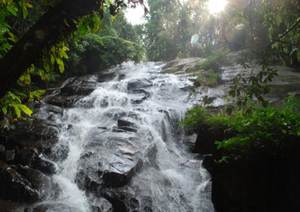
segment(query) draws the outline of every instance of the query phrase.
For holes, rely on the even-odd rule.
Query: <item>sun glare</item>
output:
[[[207,7],[210,14],[217,14],[223,11],[228,3],[228,1],[226,0],[209,0],[207,4]]]

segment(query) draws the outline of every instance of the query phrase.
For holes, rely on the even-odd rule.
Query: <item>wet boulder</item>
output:
[[[122,212],[137,211],[148,212],[152,212],[152,201],[151,197],[141,195],[134,189],[127,187],[123,188],[115,189],[107,189],[103,190],[102,194],[106,199],[110,201],[113,207],[113,211],[116,212]]]
[[[14,149],[10,149],[12,150],[7,150],[5,153],[5,161],[10,162],[14,161],[15,157],[16,154]]]
[[[58,133],[59,131],[57,126],[50,124],[43,120],[39,119],[34,119],[30,122],[21,122],[16,125],[15,129],[7,132],[3,132],[4,139],[0,141],[0,143],[8,149],[27,148],[35,148],[39,151],[43,151],[44,149],[48,148],[57,143],[58,139]]]
[[[114,132],[97,129],[91,133],[88,144],[84,154],[82,154],[79,164],[79,171],[76,178],[77,182],[81,188],[97,193],[99,193],[101,189],[107,187],[112,188],[121,187],[127,185],[135,174],[139,171],[143,164],[144,159],[153,147],[149,140],[151,136],[147,134],[134,135],[130,132]],[[126,125],[123,121],[121,124]]]
[[[60,88],[56,89],[51,93],[44,98],[44,100],[46,103],[65,108],[69,108],[73,106],[77,101],[85,96],[89,95],[91,93],[95,90],[97,84],[96,79],[92,79],[92,76],[90,80],[89,77],[82,77],[80,78],[71,78],[65,81]]]
[[[132,95],[131,99],[131,103],[134,104],[140,104],[151,96],[149,92],[148,92],[143,89],[139,89],[131,91],[131,95]]]
[[[56,173],[57,167],[57,165],[52,161],[46,158],[41,154],[33,161],[32,166],[32,167],[39,170],[44,173],[48,175],[52,175]]]
[[[18,202],[32,202],[37,201],[43,198],[47,195],[46,189],[50,187],[52,183],[50,179],[39,171],[28,167],[29,166],[20,166],[22,165],[15,166],[11,166],[0,160],[0,178],[1,184],[0,195],[1,199],[6,200],[10,200]]]
[[[120,129],[126,131],[133,132],[137,132],[137,125],[132,122],[129,120],[123,119],[119,119],[117,122],[118,129]]]
[[[60,95],[65,96],[70,96],[75,94],[81,96],[86,96],[88,95],[95,90],[97,83],[95,80],[82,78],[79,78],[67,81],[66,82],[65,84],[61,89]]]
[[[44,155],[40,154],[36,148],[23,148],[25,149],[18,150],[14,163],[16,164],[27,165],[36,169],[37,169],[46,174],[54,174],[56,171],[56,164],[43,156]]]
[[[91,202],[90,203],[91,207],[91,211],[94,212],[113,212],[113,207],[111,203],[107,200],[103,198],[98,198],[96,199]]]
[[[144,88],[151,87],[153,85],[151,81],[147,79],[135,79],[130,81],[129,81],[127,85],[127,88],[129,92]]]
[[[33,207],[35,208],[29,208],[25,209],[25,212],[81,212],[81,210],[74,207],[69,206],[63,203],[46,203]]]
[[[47,99],[47,103],[50,104],[64,108],[71,108],[79,99],[83,97],[83,96],[74,95],[68,96],[64,96],[58,95]]]
[[[61,161],[65,160],[68,156],[70,149],[69,150],[69,145],[66,143],[60,142],[58,143],[52,147],[48,148],[44,151],[44,153],[47,157],[48,158],[53,161],[58,162],[56,161]]]

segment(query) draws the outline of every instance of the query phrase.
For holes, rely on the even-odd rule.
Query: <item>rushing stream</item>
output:
[[[73,108],[65,109],[61,117],[57,116],[55,122],[60,126],[58,146],[53,148],[68,147],[69,151],[67,158],[57,163],[58,171],[53,178],[60,188],[59,193],[38,204],[50,206],[47,211],[71,212],[77,212],[111,211],[113,206],[113,211],[176,212],[210,212],[214,211],[211,201],[209,174],[201,165],[201,160],[196,154],[192,154],[187,144],[192,138],[185,136],[178,123],[183,117],[185,112],[192,104],[192,98],[187,88],[192,84],[185,75],[166,74],[161,71],[162,64],[148,63],[137,65],[127,63],[112,70],[117,73],[112,80],[100,82],[92,75],[87,81],[96,83],[96,88],[91,94],[78,100]]]

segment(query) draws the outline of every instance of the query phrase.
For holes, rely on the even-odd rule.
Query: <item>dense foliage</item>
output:
[[[300,5],[298,0],[289,0],[285,1],[279,0],[252,0],[230,1],[225,11],[219,14],[210,14],[207,8],[207,1],[194,0],[192,1],[175,1],[163,0],[159,1],[155,0],[149,0],[150,13],[148,17],[148,22],[144,25],[145,41],[149,60],[169,60],[178,57],[182,57],[199,56],[204,57],[212,53],[219,48],[228,48],[235,51],[243,49],[247,49],[255,52],[255,57],[259,59],[266,50],[271,52],[270,58],[272,62],[293,65],[299,64],[299,23]]]
[[[183,122],[184,126],[190,129],[196,130],[200,127],[205,127],[213,129],[218,129],[222,128],[222,130],[232,136],[215,141],[216,148],[223,152],[223,155],[229,157],[246,157],[254,153],[265,152],[278,152],[285,144],[292,140],[298,140],[300,137],[300,105],[298,100],[293,97],[289,97],[283,105],[279,107],[270,106],[264,107],[255,106],[247,110],[237,110],[229,114],[225,112],[212,113],[200,106],[193,108],[188,112],[186,118]]]
[[[84,64],[78,69],[76,65],[81,61],[90,60],[89,57],[94,57],[98,64],[92,71],[98,71],[109,66],[118,64],[124,61],[129,60],[139,61],[144,57],[143,49],[134,28],[126,22],[123,14],[119,12],[119,15],[115,16],[121,7],[126,5],[122,2],[115,3],[107,1],[102,8],[88,16],[82,17],[74,23],[76,28],[71,35],[61,39],[61,41],[43,51],[42,59],[36,58],[36,62],[29,67],[19,79],[16,86],[12,86],[11,90],[0,100],[0,125],[5,128],[18,119],[31,115],[32,111],[28,105],[32,101],[38,100],[45,94],[48,83],[57,80],[67,69],[67,76],[86,73],[87,66],[91,66],[93,64]],[[4,57],[31,27],[39,21],[39,19],[59,1],[52,0],[42,1],[31,1],[27,0],[17,1],[12,0],[6,1],[0,1],[0,58]],[[42,33],[36,36],[44,36]],[[91,55],[94,51],[97,55]]]
[[[142,47],[135,43],[116,36],[103,36],[96,34],[87,34],[81,38],[73,48],[71,59],[69,66],[70,71],[65,74],[72,75],[79,75],[93,73],[96,71],[102,70],[111,66],[119,64],[125,61],[130,60],[137,62],[141,60],[143,56],[143,51]]]

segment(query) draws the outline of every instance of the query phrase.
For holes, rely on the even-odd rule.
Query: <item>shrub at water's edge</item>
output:
[[[213,134],[221,134],[213,131],[222,131],[224,137],[218,136],[217,140],[212,140],[215,150],[220,152],[220,156],[230,158],[248,157],[259,152],[263,152],[272,154],[277,152],[291,141],[300,140],[300,105],[294,97],[289,97],[283,105],[279,107],[267,106],[269,107],[254,107],[247,111],[237,110],[229,114],[224,112],[210,113],[203,107],[197,106],[188,111],[183,124],[187,129],[197,132],[200,130],[204,133],[203,128],[204,128]],[[208,142],[202,139],[196,142]]]

